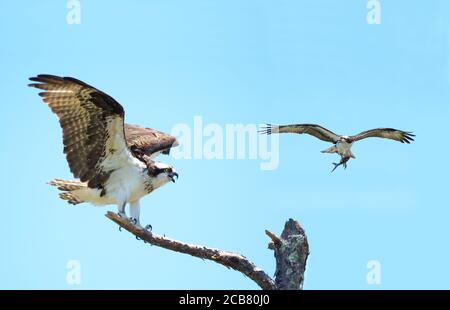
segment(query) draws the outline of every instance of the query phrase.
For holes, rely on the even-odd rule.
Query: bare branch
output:
[[[105,215],[120,226],[133,234],[138,238],[149,244],[157,246],[173,251],[193,256],[205,260],[210,260],[240,272],[248,277],[265,290],[297,290],[303,288],[304,274],[309,253],[309,247],[306,235],[299,223],[291,219],[286,222],[284,229],[280,237],[266,229],[266,235],[270,237],[269,248],[275,251],[276,265],[275,281],[262,270],[245,257],[239,254],[218,249],[185,243],[155,234],[141,227],[135,225],[126,218],[119,217],[116,213],[109,212]]]
[[[272,250],[275,250],[275,247],[280,247],[282,242],[279,237],[275,234],[268,230],[265,231],[265,232],[267,236],[271,238],[272,242],[270,242],[268,248]]]
[[[162,236],[155,234],[135,225],[125,218],[120,217],[115,213],[109,212],[105,215],[113,221],[137,237],[150,244],[164,248],[173,251],[190,255],[202,259],[214,261],[228,268],[233,269],[242,273],[248,277],[265,290],[276,290],[277,288],[273,279],[269,276],[261,269],[256,266],[250,261],[242,255],[235,253],[182,242],[178,241]]]

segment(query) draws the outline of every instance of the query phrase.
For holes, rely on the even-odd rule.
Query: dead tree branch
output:
[[[297,290],[303,288],[304,274],[306,267],[307,259],[309,255],[309,247],[306,235],[299,223],[291,219],[287,222],[280,238],[270,231],[266,231],[266,233],[272,240],[269,244],[269,249],[275,250],[276,266],[275,281],[277,289],[282,290]]]
[[[240,272],[248,277],[264,290],[291,289],[301,289],[303,282],[303,275],[306,264],[306,259],[308,255],[308,246],[306,237],[303,230],[298,223],[292,220],[288,221],[282,234],[281,239],[271,232],[266,231],[272,241],[272,247],[275,251],[277,266],[276,278],[274,280],[261,269],[245,257],[239,254],[218,249],[181,242],[156,234],[134,224],[125,218],[120,217],[115,213],[109,212],[105,215],[111,220],[140,239],[147,243],[173,251],[193,256],[202,259],[210,260]]]

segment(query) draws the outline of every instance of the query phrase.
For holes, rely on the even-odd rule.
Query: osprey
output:
[[[36,82],[28,85],[44,91],[39,94],[58,118],[63,132],[64,151],[71,171],[78,180],[74,181],[68,181],[56,179],[48,183],[62,191],[59,196],[71,204],[77,204],[87,202],[96,205],[105,205],[114,204],[118,206],[119,215],[126,217],[125,208],[129,203],[131,219],[139,226],[140,205],[139,201],[143,197],[169,182],[174,182],[178,175],[174,168],[166,164],[151,160],[161,153],[168,154],[171,148],[178,145],[177,139],[158,131],[133,125],[124,125],[124,119],[125,113],[123,107],[110,96],[91,86],[74,78],[49,75],[40,75],[29,79]]]
[[[415,135],[413,133],[390,128],[379,128],[365,131],[353,136],[348,136],[338,135],[323,127],[315,124],[299,124],[279,126],[267,124],[267,126],[261,129],[260,133],[269,135],[275,133],[285,133],[308,134],[313,136],[323,141],[329,142],[334,144],[333,146],[321,152],[324,153],[338,153],[341,157],[341,161],[338,163],[333,163],[334,167],[333,171],[341,165],[346,169],[348,160],[355,157],[351,151],[351,148],[356,141],[371,137],[385,138],[395,140],[404,143],[409,143],[414,140]]]

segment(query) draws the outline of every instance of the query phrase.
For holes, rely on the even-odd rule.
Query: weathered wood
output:
[[[274,255],[276,259],[276,263],[275,282],[278,290],[296,290],[303,289],[304,275],[306,267],[307,259],[309,255],[309,247],[306,235],[299,223],[291,219],[287,222],[280,238],[273,233],[266,230],[266,234],[273,240],[269,244],[269,249],[274,250]]]
[[[186,243],[178,241],[162,236],[153,233],[145,229],[135,225],[127,219],[123,218],[112,212],[108,212],[106,216],[122,227],[147,243],[177,252],[187,254],[202,259],[211,260],[232,269],[239,271],[248,277],[265,290],[275,290],[276,288],[275,284],[272,278],[245,257],[236,253]]]
[[[281,238],[268,231],[265,232],[272,240],[268,247],[275,251],[276,265],[276,276],[274,280],[261,269],[241,254],[178,241],[151,232],[132,223],[129,219],[118,216],[116,213],[108,212],[106,216],[123,228],[145,242],[169,250],[193,256],[201,259],[213,261],[222,265],[240,272],[248,277],[264,290],[277,290],[302,289],[307,258],[309,253],[307,238],[303,230],[297,222],[291,219],[286,223]]]

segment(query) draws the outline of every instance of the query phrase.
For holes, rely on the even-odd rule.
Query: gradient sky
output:
[[[308,234],[311,250],[304,289],[449,289],[450,266],[448,184],[450,148],[445,136],[450,113],[450,32],[450,1],[382,1],[382,24],[368,26],[366,1],[309,0],[305,1],[180,1],[81,1],[81,25],[66,24],[66,1],[0,1],[0,102],[2,151],[0,155],[2,224],[0,228],[0,289],[255,289],[256,285],[242,275],[218,265],[140,243],[103,216],[116,207],[96,208],[87,205],[67,206],[46,183],[54,177],[72,179],[62,152],[61,134],[57,120],[32,89],[26,87],[28,77],[43,73],[76,77],[110,94],[126,108],[126,121],[170,132],[176,123],[193,124],[194,116],[201,116],[206,124],[318,123],[345,135],[376,127],[393,127],[416,132],[416,142],[410,145],[379,139],[361,141],[352,148],[357,158],[349,163],[348,169],[329,174],[336,156],[319,152],[329,145],[308,136],[280,136],[280,165],[275,171],[260,171],[258,160],[188,160],[160,157],[162,161],[175,165],[181,176],[178,183],[165,186],[142,200],[141,222],[153,224],[155,232],[186,241],[241,252],[272,275],[275,264],[264,229],[280,233],[287,218],[298,219]],[[370,259],[381,262],[382,285],[368,285],[366,278]],[[68,285],[66,263],[77,259],[81,265],[81,285]]]

